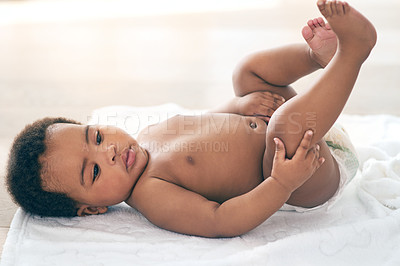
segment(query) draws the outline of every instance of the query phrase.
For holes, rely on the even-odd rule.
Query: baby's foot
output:
[[[336,35],[332,30],[329,25],[330,24],[325,24],[324,20],[320,17],[308,21],[307,25],[302,30],[302,34],[304,38],[308,44],[310,48],[310,52],[311,58],[319,64],[323,69],[328,64],[333,57],[336,51],[337,47],[337,39]]]
[[[371,22],[346,2],[319,0],[317,4],[321,14],[325,17],[333,31],[336,33],[339,41],[339,48],[338,53],[345,53],[347,58],[359,60],[360,64],[365,61],[376,42],[377,35],[374,27]]]

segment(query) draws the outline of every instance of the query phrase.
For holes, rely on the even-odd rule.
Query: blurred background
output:
[[[320,16],[314,0],[200,0],[145,0],[50,0],[20,0],[16,1],[0,1],[0,211],[0,248],[3,243],[16,207],[12,203],[3,186],[3,182],[8,151],[13,138],[25,125],[45,116],[65,116],[86,123],[93,109],[109,105],[147,106],[173,102],[187,108],[204,109],[213,107],[232,97],[231,74],[238,60],[250,52],[296,42],[303,42],[300,30],[308,19]],[[400,0],[349,0],[350,4],[356,7],[374,23],[378,32],[378,44],[365,64],[344,112],[357,115],[382,114],[400,115],[400,28],[398,20],[400,13]],[[310,87],[322,72],[321,70],[293,84],[295,88],[300,92]]]

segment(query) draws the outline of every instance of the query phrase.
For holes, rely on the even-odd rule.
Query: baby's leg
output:
[[[264,157],[264,176],[269,176],[274,152],[273,137],[279,137],[285,144],[288,157],[292,157],[305,131],[310,128],[314,131],[313,144],[318,142],[321,147],[321,154],[326,160],[322,166],[307,182],[293,193],[288,203],[299,206],[312,207],[321,204],[330,198],[336,191],[339,180],[339,174],[336,162],[330,155],[327,145],[321,139],[332,126],[341,112],[352,90],[362,64],[368,56],[376,41],[376,33],[372,24],[362,15],[346,3],[318,1],[318,6],[321,12],[326,18],[332,28],[338,36],[339,48],[333,59],[318,82],[306,93],[295,97],[281,106],[274,114],[270,120],[267,132],[267,148]]]
[[[233,77],[233,85],[236,96],[242,96],[255,91],[265,90],[279,94],[287,100],[297,94],[293,90],[289,85],[298,79],[313,72],[318,69],[326,67],[336,52],[337,46],[336,34],[331,29],[329,25],[324,22],[322,18],[316,18],[312,20],[309,20],[302,30],[302,35],[308,44],[295,44],[257,52],[250,55],[245,58],[240,62],[235,70]]]
[[[297,95],[296,91],[289,85],[298,79],[313,72],[318,69],[323,68],[330,62],[337,49],[337,38],[328,23],[327,25],[322,18],[316,18],[308,21],[307,25],[302,28],[302,35],[308,44],[295,44],[257,52],[248,56],[238,64],[233,76],[233,86],[236,96],[242,96],[257,91],[268,91],[282,96],[287,101]]]

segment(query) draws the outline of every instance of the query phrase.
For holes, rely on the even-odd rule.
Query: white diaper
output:
[[[312,208],[308,208],[293,206],[288,204],[284,204],[280,210],[285,211],[290,211],[305,212],[323,208],[326,210],[333,206],[334,203],[338,201],[342,194],[345,187],[354,177],[356,175],[359,164],[359,160],[356,152],[345,129],[339,124],[335,123],[328,133],[324,137],[324,139],[327,144],[328,145],[332,155],[337,162],[339,168],[340,174],[340,181],[339,186],[336,192],[333,197],[323,204]]]

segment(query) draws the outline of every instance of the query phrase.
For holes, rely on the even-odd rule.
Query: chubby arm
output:
[[[285,150],[282,142],[278,140],[272,175],[264,180],[261,184],[249,192],[230,199],[221,204],[208,200],[202,196],[179,186],[157,178],[148,178],[140,184],[141,188],[135,192],[127,203],[134,207],[153,223],[161,228],[185,234],[209,237],[231,237],[243,234],[258,226],[278,210],[289,198],[292,192],[298,185],[306,180],[319,168],[322,163],[318,150],[315,146],[305,151],[302,147],[299,151],[300,156],[295,156],[290,160],[285,158]],[[304,138],[301,144],[309,146],[311,138]],[[291,178],[284,176],[291,174]]]

